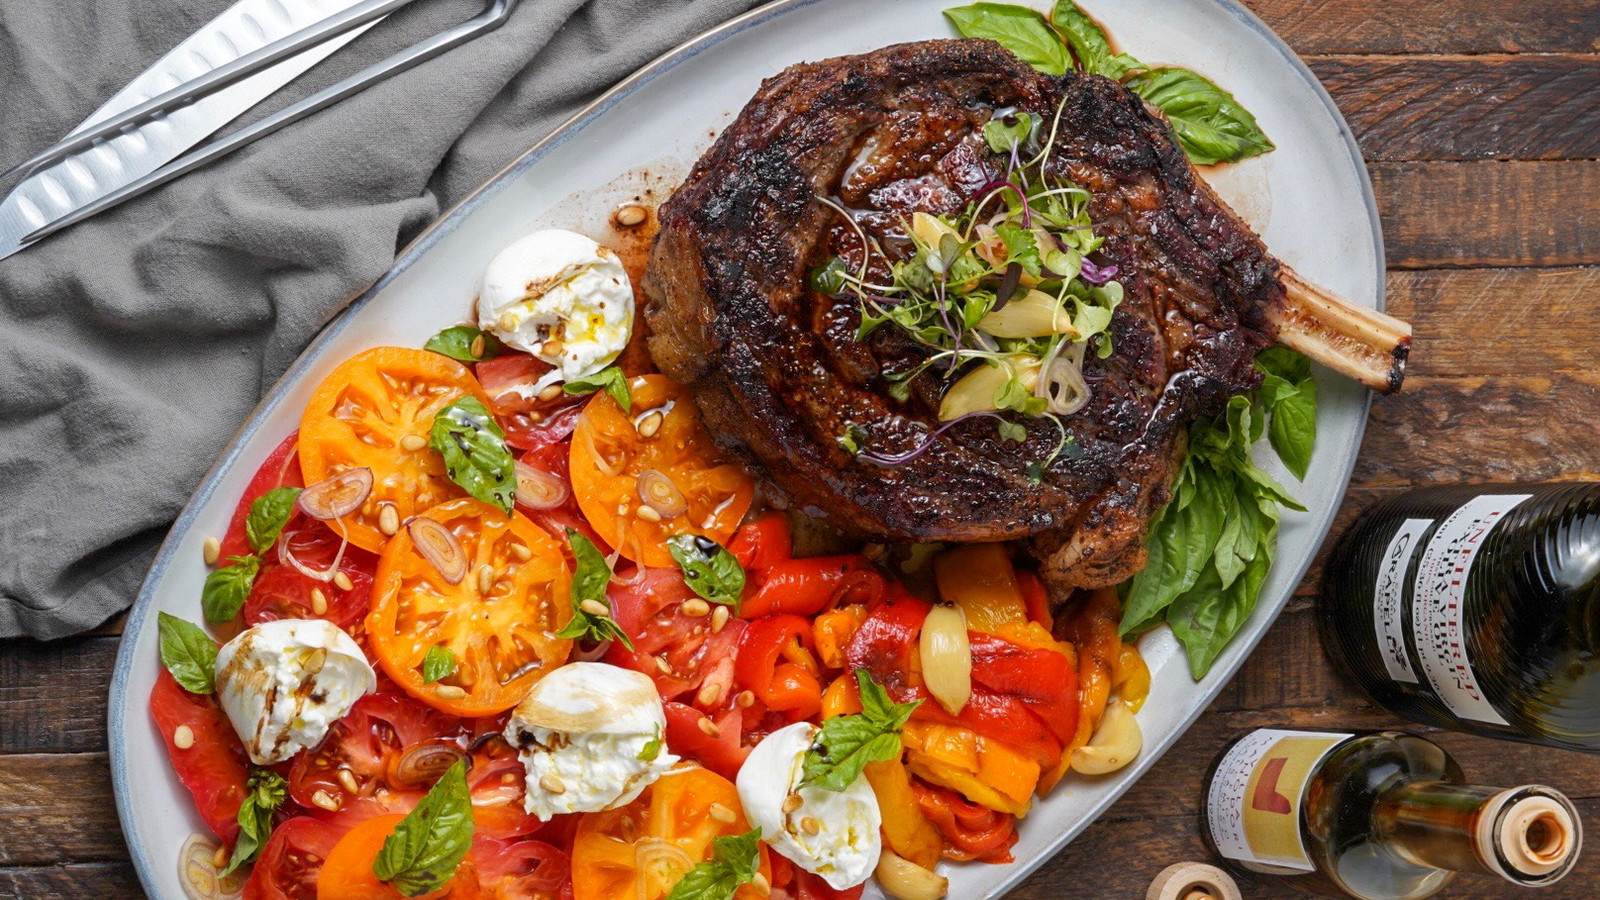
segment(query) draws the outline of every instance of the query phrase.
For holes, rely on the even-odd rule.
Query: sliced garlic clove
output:
[[[1142,731],[1130,706],[1120,698],[1108,702],[1104,715],[1087,745],[1076,750],[1072,753],[1071,768],[1077,772],[1090,775],[1107,774],[1121,769],[1134,759],[1142,749]]]
[[[965,614],[958,606],[936,606],[929,613],[924,622],[919,639],[920,658],[925,686],[944,710],[952,715],[957,715],[970,699],[972,688],[972,657]]]
[[[1040,360],[1030,357],[1017,356],[1003,359],[993,365],[979,364],[950,387],[941,402],[939,417],[941,421],[949,421],[973,412],[996,409],[996,393],[1012,378],[1018,379],[1024,389],[1031,393],[1039,377]]]
[[[986,315],[977,324],[978,329],[998,338],[1029,338],[1060,334],[1078,337],[1079,333],[1074,326],[1071,315],[1055,297],[1038,290],[1029,290],[1025,295]]]

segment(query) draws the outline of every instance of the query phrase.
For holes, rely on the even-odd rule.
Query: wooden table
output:
[[[1300,53],[1332,93],[1362,143],[1382,212],[1390,270],[1389,309],[1415,325],[1417,350],[1404,394],[1377,400],[1339,527],[1372,501],[1416,484],[1600,477],[1600,263],[1600,0],[1245,0]],[[0,656],[0,898],[133,898],[142,895],[117,826],[107,765],[105,703],[117,641],[115,625],[93,636],[51,643],[9,642]],[[1332,674],[1313,631],[1311,605],[1319,573],[1314,570],[1253,658],[1200,721],[1138,786],[1015,896],[1029,898],[1142,898],[1149,880],[1170,862],[1207,858],[1196,833],[1197,798],[1202,771],[1226,740],[1249,728],[1282,724],[1342,729],[1401,726]],[[1584,811],[1592,835],[1600,835],[1600,758],[1438,733],[1472,777],[1500,785],[1542,781],[1567,791]],[[1600,848],[1591,848],[1575,873],[1537,900],[1600,897]],[[1503,898],[1513,890],[1485,878],[1468,878],[1445,893],[1450,898]],[[1299,897],[1280,882],[1245,883],[1247,898]]]

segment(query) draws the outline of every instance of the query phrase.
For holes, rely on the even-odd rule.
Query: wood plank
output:
[[[1390,273],[1388,288],[1389,312],[1413,324],[1416,346],[1408,367],[1411,377],[1438,375],[1544,375],[1593,372],[1600,351],[1600,267],[1569,268],[1473,269],[1398,271]]]
[[[127,855],[115,808],[106,753],[85,754],[39,754],[0,756],[0,851],[0,865],[52,865],[64,863],[123,859]]]
[[[1586,0],[1413,0],[1243,0],[1259,16],[1298,53],[1405,53],[1588,52],[1600,48],[1600,5]]]
[[[1381,214],[1389,267],[1407,269],[1466,266],[1584,265],[1600,262],[1600,204],[1592,199],[1600,195],[1600,160],[1565,160],[1561,161],[1383,162],[1369,166]]]
[[[44,867],[0,867],[0,896],[14,900],[82,900],[89,897],[98,900],[142,900],[145,896],[131,862],[126,859],[112,862],[84,863]]]
[[[1148,884],[1166,866],[1179,861],[1215,861],[1200,840],[1194,815],[1169,814],[1125,822],[1099,821],[1010,895],[1008,900],[1058,900],[1081,897],[1126,900],[1144,897]],[[1536,893],[1538,900],[1593,900],[1600,877],[1600,857],[1592,853],[1582,855],[1569,877]],[[1452,900],[1506,900],[1520,893],[1496,877],[1473,875],[1460,877],[1438,896]],[[1293,879],[1268,876],[1237,876],[1242,895],[1250,900],[1305,900],[1308,894],[1292,888]],[[1580,813],[1591,828],[1600,812],[1600,801],[1578,802]]]
[[[1433,57],[1379,56],[1316,57],[1306,61],[1329,91],[1354,132],[1367,160],[1588,159],[1600,157],[1600,56],[1586,55],[1489,56]]]
[[[59,752],[83,752],[106,748],[105,699],[108,695],[118,642],[115,637],[93,637],[45,643],[23,640],[0,643],[0,752],[13,753]]]

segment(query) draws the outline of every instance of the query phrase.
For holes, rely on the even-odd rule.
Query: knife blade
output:
[[[163,166],[371,27],[375,21],[339,35],[202,98],[41,169],[20,182],[0,205],[0,260],[20,250],[26,235]],[[69,133],[73,135],[265,45],[313,25],[358,4],[362,0],[240,0],[164,55]]]

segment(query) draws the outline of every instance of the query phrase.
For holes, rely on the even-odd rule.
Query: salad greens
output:
[[[618,366],[610,366],[593,375],[568,381],[563,385],[563,390],[569,395],[586,395],[603,389],[615,400],[624,413],[631,413],[631,395],[628,384],[628,379]]]
[[[428,445],[442,456],[448,477],[473,497],[510,514],[515,502],[515,461],[506,445],[504,432],[481,401],[468,394],[445,407],[434,417]]]
[[[672,537],[667,542],[669,551],[682,570],[685,582],[696,594],[710,602],[730,606],[737,612],[746,582],[746,574],[739,562],[728,550],[709,538],[687,533]]]
[[[899,704],[892,701],[884,688],[876,683],[865,669],[857,669],[855,674],[859,687],[862,713],[835,716],[824,720],[813,747],[803,757],[801,786],[814,786],[831,791],[844,791],[859,778],[868,763],[898,758],[901,750],[901,730],[922,700]]]
[[[596,613],[584,608],[586,604],[597,604],[609,611],[611,607],[606,591],[613,572],[605,557],[591,540],[569,527],[566,534],[576,566],[571,582],[570,593],[573,617],[556,634],[558,638],[587,640],[597,643],[609,640],[619,641],[630,650],[635,649],[632,641],[609,613]]]
[[[1074,70],[1118,80],[1164,113],[1185,153],[1197,165],[1232,162],[1271,151],[1274,147],[1251,114],[1233,96],[1200,74],[1178,67],[1149,68],[1128,54],[1114,54],[1105,31],[1072,0],[1056,0],[1049,17],[1020,5],[984,2],[945,10],[945,14],[962,36],[995,40],[1025,62],[1047,74],[1058,75]]]
[[[1146,538],[1147,564],[1124,588],[1123,636],[1139,634],[1165,621],[1185,648],[1193,677],[1202,678],[1254,608],[1277,544],[1279,505],[1302,512],[1305,508],[1251,460],[1250,449],[1267,432],[1277,453],[1299,477],[1305,470],[1315,438],[1315,389],[1307,359],[1277,347],[1261,354],[1256,363],[1266,380],[1253,395],[1233,396],[1223,414],[1195,422],[1189,429],[1189,451],[1180,468],[1169,503],[1153,518]]]
[[[430,647],[424,656],[421,668],[424,683],[429,684],[436,683],[454,672],[457,666],[457,660],[453,651],[443,644]]]
[[[740,886],[753,880],[760,865],[759,847],[760,829],[754,829],[743,834],[718,837],[712,841],[712,859],[697,864],[678,881],[667,896],[666,900],[731,900]]]
[[[215,690],[215,665],[218,652],[218,644],[199,626],[161,611],[158,615],[158,629],[160,656],[164,666],[181,687],[193,694],[212,694]]]
[[[248,779],[246,795],[236,816],[240,831],[228,863],[218,875],[226,876],[257,857],[271,833],[273,814],[288,796],[287,784],[281,776],[269,769],[253,769]]]
[[[465,776],[465,764],[458,759],[443,775],[427,794],[385,840],[373,863],[372,871],[381,880],[390,884],[405,896],[416,897],[438,890],[450,881],[470,848],[474,831],[471,799]]]

